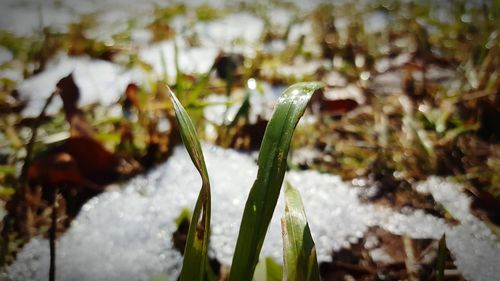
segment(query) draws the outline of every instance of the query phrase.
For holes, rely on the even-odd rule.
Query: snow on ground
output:
[[[122,188],[106,192],[88,202],[70,228],[57,242],[57,280],[147,280],[160,273],[167,273],[169,280],[175,280],[181,264],[181,256],[171,247],[171,234],[176,229],[174,221],[183,208],[192,208],[202,182],[183,147],[177,147],[168,161],[146,175],[135,178]],[[441,203],[462,222],[456,226],[449,225],[443,220],[419,211],[409,214],[401,214],[382,207],[363,203],[358,200],[358,191],[340,180],[338,176],[323,174],[312,171],[298,172],[294,171],[287,174],[287,178],[301,193],[320,261],[329,261],[331,250],[356,241],[371,226],[378,225],[396,234],[405,235],[415,238],[429,238],[438,239],[443,233],[447,234],[448,247],[455,257],[458,268],[468,280],[494,280],[500,273],[500,246],[484,223],[472,216],[469,211],[470,199],[460,191],[459,186],[441,178],[432,178],[420,184],[418,190],[424,192],[431,192],[436,200]],[[244,203],[257,171],[253,158],[247,154],[205,145],[203,147],[212,184],[212,224],[211,253],[224,263],[230,264]],[[35,238],[25,246],[14,263],[6,271],[7,280],[46,280],[49,266],[49,251],[48,242],[41,238]],[[280,198],[260,256],[271,256],[280,262],[282,249],[281,232],[279,220],[283,213],[283,198]]]
[[[4,47],[0,46],[0,65],[10,61],[13,57],[12,53],[7,49]]]
[[[155,7],[163,7],[179,3],[195,7],[202,4],[209,4],[213,6],[236,5],[243,2],[253,2],[249,0],[243,1],[212,0],[180,1],[148,0],[139,1],[133,0],[22,0],[2,0],[0,4],[0,29],[21,36],[30,36],[39,34],[43,28],[48,27],[55,31],[67,32],[68,24],[78,22],[81,16],[93,14],[97,16],[98,23],[112,30],[120,30],[130,21],[142,21],[152,19],[151,15]],[[248,35],[253,36],[255,28],[253,27],[243,32],[238,27],[244,24],[256,25],[261,28],[262,23],[258,23],[247,17],[242,22],[234,18],[229,17],[221,22],[216,22],[209,28],[224,37],[243,35],[246,40]],[[221,24],[229,24],[230,26],[221,28]]]
[[[163,77],[166,73],[171,81],[175,81],[177,73],[175,61],[175,44],[177,44],[178,50],[178,61],[180,70],[185,73],[207,73],[212,66],[218,53],[218,49],[211,47],[189,47],[181,40],[174,41],[172,40],[168,40],[144,49],[139,52],[139,55],[142,60],[152,66],[155,73],[158,77]]]
[[[259,40],[264,28],[264,24],[262,20],[251,14],[247,13],[235,13],[218,20],[212,21],[207,23],[203,22],[197,23],[194,29],[199,35],[202,42],[215,45],[225,44],[229,44],[240,38],[245,44],[254,44]]]
[[[56,89],[57,82],[62,78],[72,73],[80,92],[80,105],[85,105],[96,103],[107,106],[117,101],[123,94],[128,84],[133,82],[139,84],[145,83],[153,75],[137,68],[127,69],[111,62],[90,58],[85,56],[71,57],[60,55],[54,59],[47,65],[46,70],[30,78],[19,82],[18,89],[21,97],[28,100],[27,106],[21,113],[25,116],[38,116],[49,95]],[[166,41],[143,49],[139,54],[142,60],[152,66],[155,77],[162,77],[166,72],[170,80],[174,81],[176,73],[174,45],[174,41]],[[192,48],[183,48],[181,44],[179,54],[179,68],[185,73],[206,73],[212,65],[217,54],[217,50],[213,48],[200,47]],[[61,107],[61,101],[56,98],[48,108],[47,113],[52,114],[57,112]]]
[[[147,79],[167,76],[170,82],[174,81],[176,76],[175,51],[174,45],[177,44],[179,68],[185,73],[205,73],[209,71],[219,51],[240,52],[251,56],[255,51],[255,45],[262,35],[264,24],[262,19],[248,13],[231,14],[223,18],[206,23],[193,25],[192,30],[200,39],[200,45],[193,47],[188,45],[183,38],[183,34],[178,34],[174,39],[150,45],[151,33],[144,28],[152,19],[151,15],[155,5],[165,5],[163,1],[150,0],[145,2],[128,0],[84,1],[69,0],[59,1],[20,1],[8,0],[0,4],[0,29],[21,36],[32,36],[40,33],[41,28],[47,26],[62,32],[66,31],[68,24],[78,21],[81,15],[94,14],[97,20],[97,27],[87,31],[87,36],[108,42],[113,34],[119,33],[127,30],[129,21],[133,19],[136,24],[130,31],[140,59],[152,66],[152,73],[136,69],[128,70],[121,66],[105,61],[83,57],[71,57],[60,55],[50,61],[44,71],[24,81],[14,73],[4,70],[0,73],[3,77],[15,79],[18,83],[18,89],[22,97],[28,100],[28,104],[22,115],[31,117],[39,114],[47,98],[55,89],[57,82],[63,77],[72,72],[81,93],[80,105],[95,103],[108,105],[116,101],[123,93],[128,83],[132,82],[140,84],[147,83]],[[0,64],[13,60],[11,52],[4,48],[0,48]],[[185,17],[178,17],[173,22],[177,30],[186,29]],[[56,98],[47,111],[50,114],[57,112],[61,106],[60,100]]]
[[[451,214],[462,223],[455,227],[447,228],[446,233],[447,246],[455,258],[455,264],[467,280],[498,280],[500,273],[500,243],[488,227],[480,220],[471,214],[470,207],[471,199],[459,190],[462,188],[459,185],[448,182],[441,178],[433,177],[418,186],[417,190],[431,193],[436,201],[440,202],[450,214]]]
[[[109,105],[117,101],[123,94],[128,83],[142,81],[143,73],[137,70],[127,70],[109,62],[101,60],[92,59],[86,56],[76,57],[68,57],[62,54],[48,64],[46,70],[20,83],[18,89],[21,96],[29,101],[26,108],[21,112],[25,116],[37,116],[40,112],[44,105],[48,96],[54,91],[59,80],[64,77],[72,73],[76,83],[80,91],[80,96],[79,105],[85,105],[98,102],[104,105]],[[47,113],[51,114],[58,111],[62,103],[59,99],[55,99],[48,108]]]
[[[175,229],[174,220],[183,208],[192,208],[200,186],[200,179],[183,148],[177,148],[171,159],[146,175],[135,178],[123,188],[106,192],[88,202],[70,228],[58,241],[58,280],[147,280],[159,273],[167,273],[173,281],[180,270],[181,257],[171,246],[171,234]],[[370,226],[380,226],[394,233],[415,238],[438,238],[446,232],[448,246],[455,258],[458,268],[468,280],[493,280],[500,275],[500,246],[484,223],[470,214],[470,199],[460,191],[460,187],[443,179],[433,178],[419,185],[418,190],[428,192],[462,223],[456,226],[450,226],[440,219],[419,211],[409,214],[400,214],[389,209],[359,202],[357,191],[336,176],[307,171],[288,173],[287,179],[300,190],[321,261],[329,260],[332,249],[337,249],[361,237]],[[174,41],[161,42],[148,47],[151,35],[144,27],[155,4],[165,5],[166,1],[100,0],[7,0],[0,3],[0,29],[21,36],[37,35],[43,26],[65,32],[69,23],[78,21],[81,15],[96,13],[100,28],[89,35],[106,41],[110,34],[124,31],[130,18],[140,22],[134,34],[137,42],[142,43],[138,52],[141,59],[152,65],[154,74],[175,77]],[[23,114],[28,117],[37,115],[58,81],[72,72],[81,92],[80,105],[98,102],[105,105],[111,104],[121,96],[127,84],[131,82],[141,83],[146,79],[143,71],[126,69],[113,63],[84,57],[68,57],[61,54],[49,63],[45,71],[24,81],[16,72],[2,70],[1,76],[19,81],[19,93],[30,101]],[[207,162],[213,185],[213,203],[211,251],[221,262],[230,263],[246,196],[255,177],[257,168],[250,156],[232,151],[204,145]],[[264,25],[262,19],[246,13],[233,15],[205,24],[195,24],[193,30],[200,38],[200,46],[186,49],[180,37],[174,38],[179,45],[179,66],[184,72],[206,73],[220,50],[242,52],[248,57],[262,35]],[[12,280],[46,280],[49,266],[48,242],[40,237],[30,241],[19,254],[16,262],[7,269],[6,278]],[[283,202],[280,198],[261,256],[271,256],[280,261],[282,248],[279,219],[283,212]],[[252,108],[260,106],[265,107],[278,91],[266,88],[263,95],[251,94]],[[376,13],[364,20],[376,32],[382,29],[388,21],[384,14]],[[400,87],[400,79],[391,73],[379,76],[374,80],[385,87]],[[311,32],[312,26],[308,23],[292,25],[289,40]],[[0,48],[0,64],[8,63],[12,58],[10,51]],[[60,108],[60,99],[55,99],[48,113],[53,113]],[[218,109],[214,106],[205,108],[210,112]],[[196,1],[188,4],[196,5],[205,1]],[[318,65],[305,65],[312,68]]]
[[[204,118],[213,123],[219,125],[233,121],[234,118],[240,108],[247,90],[250,95],[249,100],[250,105],[249,114],[249,122],[252,124],[256,123],[259,116],[267,121],[271,118],[274,107],[277,101],[286,87],[282,86],[275,86],[265,82],[259,83],[259,89],[257,89],[256,80],[254,79],[249,79],[246,90],[236,90],[232,92],[231,100],[225,96],[214,94],[208,96],[205,101],[208,105],[204,107]],[[229,102],[229,106],[225,105]]]

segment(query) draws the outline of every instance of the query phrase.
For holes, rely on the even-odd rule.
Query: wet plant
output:
[[[294,84],[285,90],[278,101],[265,132],[258,159],[258,172],[257,177],[251,189],[245,206],[230,273],[229,280],[251,280],[258,262],[259,256],[279,195],[287,167],[287,157],[294,130],[305,109],[308,102],[315,91],[323,87],[323,83],[311,82]],[[202,178],[202,187],[193,212],[184,253],[184,260],[180,280],[204,280],[207,272],[207,252],[210,227],[210,183],[200,144],[198,140],[194,126],[185,110],[173,92],[169,88],[169,92],[173,105],[182,139],[191,158]],[[284,220],[285,265],[290,271],[286,273],[290,280],[303,280],[306,276],[308,280],[319,280],[316,257],[314,247],[298,192],[290,188],[286,192],[287,203],[286,214]]]

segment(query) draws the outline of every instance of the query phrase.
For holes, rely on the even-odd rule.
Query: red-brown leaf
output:
[[[347,99],[329,100],[325,99],[321,101],[320,109],[323,114],[332,115],[341,115],[346,113],[352,110],[358,106],[358,104],[355,100],[351,99]]]
[[[32,163],[28,171],[28,176],[30,181],[52,186],[59,186],[63,184],[67,184],[76,185],[84,187],[96,188],[100,186],[108,184],[116,179],[119,160],[116,156],[109,152],[97,141],[86,137],[71,137],[62,144],[46,152],[43,156]]]
[[[80,93],[78,87],[74,81],[72,74],[69,75],[61,79],[57,84],[57,91],[62,100],[64,112],[67,120],[71,127],[71,136],[83,136],[93,138],[95,134],[94,130],[88,123],[82,111],[78,107],[78,101],[80,97]]]

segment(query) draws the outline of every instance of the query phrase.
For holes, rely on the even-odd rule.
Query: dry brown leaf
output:
[[[61,79],[57,84],[57,91],[62,100],[63,104],[63,108],[66,118],[71,127],[71,131],[70,132],[71,136],[85,136],[90,138],[94,138],[95,134],[94,130],[88,123],[82,111],[78,107],[78,101],[80,97],[80,93],[78,87],[74,81],[72,73]]]
[[[71,137],[59,146],[55,147],[47,152],[41,157],[33,162],[30,166],[28,172],[28,177],[30,182],[42,184],[46,187],[54,187],[66,184],[95,189],[102,189],[100,187],[113,181],[117,176],[117,171],[119,160],[116,156],[109,152],[98,142],[92,139],[84,137]]]

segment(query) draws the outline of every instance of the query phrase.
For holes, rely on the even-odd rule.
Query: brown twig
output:
[[[56,186],[53,189],[53,193],[51,197],[51,225],[49,234],[50,260],[49,277],[49,281],[55,281],[56,265],[56,244],[57,222],[57,194],[58,190]]]
[[[418,277],[418,265],[416,260],[414,251],[413,242],[410,237],[404,236],[402,237],[404,248],[406,255],[405,263],[407,271],[409,276],[409,280],[418,280],[417,275]]]
[[[27,182],[27,171],[31,162],[31,160],[34,144],[37,138],[38,128],[41,124],[46,111],[51,102],[57,93],[55,90],[47,99],[41,111],[35,120],[33,125],[31,129],[32,129],[32,134],[30,139],[26,147],[26,154],[22,168],[19,182],[21,186],[23,190]]]
[[[495,94],[495,92],[494,91],[484,90],[479,90],[481,91],[476,91],[465,94],[460,97],[455,103],[473,100],[476,99],[480,99],[480,98]]]
[[[47,99],[41,111],[35,120],[33,125],[31,126],[32,134],[30,139],[26,146],[26,154],[19,178],[18,184],[19,182],[18,190],[8,206],[9,211],[9,215],[4,218],[4,227],[2,231],[2,236],[3,236],[5,245],[8,245],[9,241],[9,233],[11,230],[12,224],[8,222],[12,219],[12,215],[14,216],[14,220],[20,220],[16,217],[19,216],[18,211],[21,205],[20,203],[27,199],[26,198],[27,192],[26,188],[28,179],[27,175],[28,169],[30,165],[32,156],[34,144],[37,138],[38,129],[41,124],[46,111],[48,107],[57,93],[55,90]]]
[[[361,265],[357,264],[354,264],[346,262],[338,261],[334,261],[334,265],[339,268],[360,273],[363,273],[374,274],[377,272],[375,268],[368,266]]]

